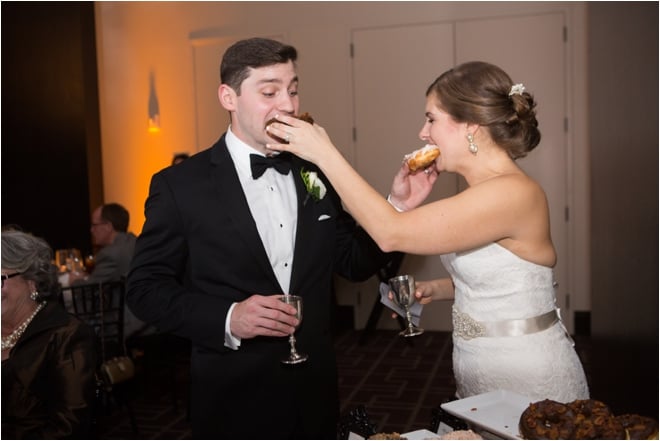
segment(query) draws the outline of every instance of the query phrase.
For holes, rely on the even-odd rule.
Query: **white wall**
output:
[[[589,296],[588,211],[587,137],[586,128],[578,122],[586,121],[585,88],[585,4],[580,2],[210,2],[96,2],[96,16],[105,199],[122,202],[132,214],[132,230],[139,234],[143,220],[143,207],[151,175],[169,164],[173,153],[183,151],[195,152],[209,146],[197,144],[194,45],[224,37],[236,38],[281,35],[300,51],[301,108],[312,112],[333,137],[349,160],[354,161],[352,137],[353,106],[349,49],[351,30],[358,28],[443,22],[468,19],[541,14],[558,11],[566,15],[569,26],[567,61],[569,83],[574,90],[566,113],[578,123],[570,134],[573,144],[584,147],[572,151],[571,196],[573,214],[571,264],[578,276],[571,283],[573,307],[578,310],[590,310]],[[364,324],[375,295],[374,280],[364,285],[340,284],[340,303],[359,304],[356,319],[358,327]],[[152,71],[154,75],[162,128],[158,134],[147,133],[149,76]],[[450,329],[448,314],[443,309],[422,324],[429,329]],[[226,128],[220,123],[217,130],[218,137]],[[217,54],[217,70],[222,54]]]

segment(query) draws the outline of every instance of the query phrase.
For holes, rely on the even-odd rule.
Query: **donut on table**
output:
[[[635,439],[639,440],[658,439],[658,421],[652,418],[631,414],[616,416],[612,413],[607,405],[600,401],[592,399],[576,400],[566,404],[547,399],[530,404],[521,415],[519,423],[520,435],[526,439]]]
[[[625,414],[619,415],[616,418],[622,425],[627,435],[627,439],[634,440],[645,440],[658,439],[658,421],[652,418],[634,414]]]
[[[568,404],[575,414],[575,420],[576,428],[574,434],[575,439],[625,439],[626,434],[622,425],[611,412],[608,406],[602,402],[597,400],[589,399],[587,400],[576,400]]]
[[[520,434],[526,439],[536,440],[547,439],[572,439],[575,428],[575,415],[572,409],[567,405],[551,400],[547,399],[530,404],[521,415],[519,425]]]
[[[375,434],[368,437],[367,439],[370,440],[404,440],[408,438],[406,438],[401,436],[401,434],[397,432],[391,432],[387,433],[383,432],[380,432]]]
[[[446,433],[439,437],[440,440],[480,440],[484,438],[477,433],[471,430],[457,430]]]

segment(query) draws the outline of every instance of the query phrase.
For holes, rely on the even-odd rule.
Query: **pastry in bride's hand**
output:
[[[427,144],[427,145],[420,149],[414,151],[404,157],[404,161],[406,162],[411,172],[424,169],[430,166],[437,158],[440,154],[440,150],[436,146]]]

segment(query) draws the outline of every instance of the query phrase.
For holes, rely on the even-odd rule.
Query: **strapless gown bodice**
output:
[[[580,361],[562,323],[558,322],[548,329],[519,336],[465,338],[454,331],[453,362],[457,385],[457,395],[461,398],[499,389],[510,390],[537,400],[548,398],[563,402],[588,398],[589,394],[584,372]],[[524,260],[501,246],[493,243],[471,251],[441,255],[443,264],[451,276],[455,286],[454,309],[480,322],[497,322],[532,318],[556,309],[553,269]]]

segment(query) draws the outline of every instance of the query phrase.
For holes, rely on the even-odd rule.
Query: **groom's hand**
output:
[[[264,295],[255,294],[247,299],[237,304],[232,312],[230,322],[231,334],[241,339],[252,338],[259,336],[284,337],[293,333],[298,322],[295,316],[297,310],[292,306],[280,301],[281,295],[262,296]]]

